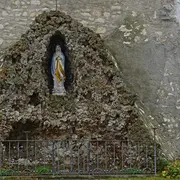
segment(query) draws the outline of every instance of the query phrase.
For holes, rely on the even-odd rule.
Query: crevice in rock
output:
[[[12,124],[12,129],[9,133],[9,136],[5,139],[12,140],[24,140],[26,139],[25,132],[25,131],[29,131],[29,139],[36,139],[37,134],[38,132],[37,130],[39,125],[31,121],[27,121],[24,123],[21,121],[17,122],[16,122]]]
[[[40,104],[39,94],[34,92],[32,96],[28,97],[30,98],[29,104],[36,106],[39,104]]]
[[[12,59],[12,64],[16,64],[14,63],[19,62],[17,61],[21,59],[21,55],[18,54],[14,54],[13,58]]]

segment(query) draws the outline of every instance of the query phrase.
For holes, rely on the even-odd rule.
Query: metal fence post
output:
[[[157,155],[156,142],[156,129],[158,128],[153,128],[154,132],[154,175],[156,175],[157,171]]]
[[[9,162],[11,166],[14,161],[14,157],[18,159],[23,158],[28,158],[29,160],[34,159],[35,163],[38,158],[45,160],[43,161],[52,165],[51,170],[51,175],[57,175],[62,173],[67,175],[70,173],[74,175],[81,174],[79,175],[87,174],[91,175],[95,173],[102,174],[102,175],[115,173],[120,174],[126,174],[125,170],[128,166],[129,158],[132,158],[132,155],[128,153],[128,142],[130,148],[130,141],[92,141],[90,140],[78,143],[69,142],[69,147],[67,141],[62,141],[60,145],[59,140],[54,140],[46,141],[48,146],[50,145],[51,148],[50,153],[44,153],[44,151],[37,153],[37,148],[45,148],[43,143],[36,145],[36,139],[34,142],[34,146],[32,146],[32,141],[28,139],[28,134],[26,140],[26,149],[21,149],[20,144],[21,140],[9,140],[0,142],[0,167]],[[146,144],[145,149],[141,149],[145,146],[140,146],[138,141],[138,147],[136,148],[138,157],[142,158],[145,154],[146,168],[147,170],[151,168],[151,172],[155,175],[157,174],[157,157],[158,153],[156,135],[156,128],[153,128],[153,146],[151,141],[150,151]],[[144,168],[143,162],[141,163],[138,158],[138,162],[133,159],[130,164],[133,168],[138,165],[138,169]],[[69,168],[69,164],[66,163],[66,157],[70,157],[64,152],[68,149],[70,149],[70,156],[71,160],[70,169]],[[18,171],[21,172],[21,161],[17,161],[17,163],[12,165],[16,168],[17,167]],[[34,167],[29,165],[27,167],[35,170],[37,165],[36,163]],[[17,142],[17,153],[16,148],[14,149],[15,142]],[[62,163],[60,160],[59,156],[62,156]],[[33,149],[34,147],[34,153],[35,154],[31,153]],[[148,157],[151,160],[148,164]],[[25,175],[30,175],[27,171]],[[37,143],[45,141],[37,141]],[[131,175],[135,175],[132,171]],[[64,168],[60,169],[62,165]],[[119,143],[122,146],[118,146]],[[148,173],[150,171],[145,171]],[[130,175],[129,172],[127,175]],[[24,143],[24,139],[22,142]]]
[[[30,132],[31,131],[24,131],[24,132],[26,136],[26,156],[27,160],[29,155],[28,153],[28,149],[29,150],[28,148],[29,144],[29,136],[28,136]]]
[[[2,142],[0,142],[0,169],[2,166],[2,161],[3,149]]]
[[[90,140],[88,140],[87,154],[87,171],[89,175],[90,172]]]
[[[52,145],[52,170],[53,176],[55,173],[55,151],[54,153],[55,149],[55,142],[53,140]]]
[[[58,7],[57,0],[56,1],[56,12],[57,10],[57,5]]]

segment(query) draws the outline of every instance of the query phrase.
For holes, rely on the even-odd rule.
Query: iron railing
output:
[[[79,174],[86,175],[92,175],[99,174],[97,175],[112,174],[145,174],[156,173],[156,144],[136,142],[126,141],[94,141],[90,140],[78,141],[44,140],[28,140],[28,138],[25,140],[8,140],[0,142],[0,168],[6,170],[4,174],[0,171],[0,174],[7,175],[22,175],[45,174],[52,174],[56,175],[65,174],[70,174],[74,175]]]

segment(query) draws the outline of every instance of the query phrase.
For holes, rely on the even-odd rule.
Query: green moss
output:
[[[130,177],[126,178],[110,178],[106,179],[107,180],[126,180],[124,179],[129,180],[168,180],[166,178],[156,177],[135,177],[131,178]],[[98,179],[101,180],[105,180],[105,179]]]
[[[40,166],[36,168],[35,171],[36,174],[45,174],[52,173],[52,168],[51,168],[47,166]]]

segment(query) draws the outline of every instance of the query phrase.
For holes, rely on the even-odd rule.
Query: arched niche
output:
[[[52,95],[53,83],[53,79],[52,75],[51,70],[52,59],[54,54],[56,50],[57,45],[59,45],[61,48],[62,52],[65,57],[65,73],[66,79],[64,83],[64,85],[67,92],[73,80],[73,75],[71,71],[70,61],[69,58],[68,53],[68,49],[66,43],[65,37],[58,29],[50,38],[47,50],[47,56],[48,64],[47,70],[48,68],[48,84],[50,92]]]

